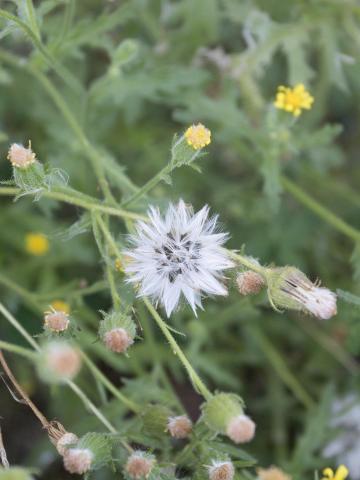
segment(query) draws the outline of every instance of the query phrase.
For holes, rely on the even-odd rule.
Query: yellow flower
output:
[[[346,466],[342,465],[340,465],[336,471],[334,474],[334,472],[331,468],[327,468],[323,470],[323,475],[325,476],[321,479],[323,480],[344,480],[348,477],[349,473],[349,472]]]
[[[63,313],[69,314],[70,312],[70,305],[62,300],[54,300],[51,304],[50,306],[56,311],[65,312]]]
[[[40,233],[30,233],[25,236],[25,248],[27,252],[31,254],[36,256],[40,256],[44,255],[48,252],[49,248],[49,243],[48,238],[44,234]]]
[[[257,470],[257,473],[259,480],[291,480],[292,477],[283,472],[282,470],[276,467],[272,466],[270,468],[266,469],[261,469],[261,468]]]
[[[210,144],[211,140],[211,131],[200,123],[199,124],[190,126],[185,133],[185,137],[187,142],[193,149],[198,150]]]
[[[305,88],[304,84],[298,84],[293,88],[283,86],[279,86],[278,90],[274,104],[276,108],[284,110],[291,113],[297,117],[302,113],[302,109],[311,109],[314,99],[310,94]]]

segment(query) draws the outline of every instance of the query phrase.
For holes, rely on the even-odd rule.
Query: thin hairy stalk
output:
[[[312,408],[315,404],[314,400],[313,400],[287,366],[286,362],[262,332],[257,327],[252,327],[248,329],[254,339],[258,344],[266,357],[284,383],[294,394],[299,401],[307,408]]]
[[[99,225],[101,230],[102,230],[104,237],[107,242],[109,246],[113,251],[114,254],[120,259],[122,255],[109,229],[103,220],[100,215],[96,215],[96,220]]]
[[[300,202],[334,228],[356,242],[360,242],[360,231],[350,225],[325,207],[285,176],[281,176],[281,182],[284,188]]]
[[[108,380],[91,360],[84,352],[81,352],[81,355],[87,365],[92,372],[95,378],[97,378],[108,390],[110,392],[127,407],[127,408],[135,413],[139,413],[142,407],[136,404],[136,403],[129,399],[125,396]]]
[[[211,399],[212,395],[210,391],[203,382],[192,366],[188,360],[180,347],[173,336],[168,326],[164,321],[150,302],[146,297],[144,300],[145,305],[169,343],[172,349],[174,354],[177,355],[179,359],[185,368],[194,387],[196,391],[197,391],[207,400]]]
[[[83,87],[75,77],[62,65],[56,61],[41,40],[39,31],[36,32],[20,19],[6,10],[0,9],[0,17],[1,17],[16,24],[30,39],[45,60],[48,66],[52,68],[64,81],[69,86],[77,92],[83,94]],[[29,11],[31,24],[34,22],[34,16]],[[29,0],[27,0],[28,4]]]
[[[81,207],[87,210],[92,211],[105,213],[115,217],[126,218],[133,220],[147,220],[147,217],[137,213],[124,210],[98,201],[92,197],[83,194],[79,197],[72,194],[74,191],[73,189],[59,188],[55,188],[50,191],[43,190],[42,194],[44,197],[64,202],[72,205]],[[0,195],[15,196],[20,195],[21,190],[15,187],[0,187]],[[88,197],[88,200],[83,199]]]
[[[264,276],[266,275],[266,268],[252,261],[247,257],[243,255],[238,254],[236,251],[230,250],[226,250],[228,256],[238,263],[244,266],[249,269],[254,271]]]
[[[146,183],[127,199],[120,203],[121,207],[126,207],[140,199],[156,186],[159,183],[163,180],[164,176],[168,175],[171,172],[172,168],[170,165],[167,165],[159,172]]]

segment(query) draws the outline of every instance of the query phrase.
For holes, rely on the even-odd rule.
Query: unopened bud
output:
[[[255,434],[256,425],[248,416],[244,415],[240,415],[231,419],[228,424],[226,430],[227,435],[234,443],[238,444],[242,443],[246,443],[252,440]]]
[[[53,311],[51,312],[46,312],[44,319],[44,324],[45,328],[53,332],[58,333],[63,332],[68,329],[69,323],[69,317],[65,312],[61,311]]]
[[[212,460],[212,465],[208,468],[209,480],[231,480],[234,478],[235,470],[233,465],[231,461],[216,461]]]
[[[81,357],[79,351],[68,342],[59,340],[55,341],[52,341],[46,344],[41,355],[40,356],[38,366],[40,375],[45,381],[52,382],[60,382],[72,379],[78,374],[81,368]]]
[[[31,149],[31,145],[29,142],[29,147],[27,148],[20,144],[14,143],[10,147],[7,158],[14,167],[21,169],[25,169],[27,168],[36,161],[36,157],[35,153]]]
[[[255,294],[259,293],[265,284],[265,282],[263,278],[260,274],[250,270],[242,272],[240,272],[237,276],[236,280],[239,292],[243,295]]]
[[[168,420],[172,413],[168,407],[162,405],[156,404],[150,404],[145,407],[142,416],[143,426],[143,430],[146,435],[153,437],[160,438],[164,436],[167,430],[168,426]]]
[[[265,469],[261,469],[261,468],[257,470],[257,475],[259,480],[292,480],[292,477],[288,475],[280,469],[276,467],[272,466],[272,467]]]
[[[231,419],[239,415],[243,414],[243,400],[238,396],[231,393],[219,393],[216,394],[202,406],[202,413],[203,419],[210,429],[217,433],[226,434],[226,429],[228,424]]]
[[[104,314],[104,318],[100,323],[99,330],[99,334],[108,349],[117,353],[125,353],[129,347],[133,344],[136,333],[136,326],[133,320],[128,316],[121,312],[113,311],[113,312]]]
[[[267,274],[269,298],[273,305],[277,308],[286,308],[304,311],[322,319],[328,319],[337,314],[336,294],[329,290],[311,282],[304,273],[294,267],[284,267],[268,270]]]
[[[129,478],[136,480],[140,479],[144,479],[148,477],[155,463],[155,457],[152,455],[142,451],[136,451],[130,455],[127,461],[125,468],[126,473],[131,477]]]
[[[82,475],[89,471],[91,467],[93,456],[92,452],[89,449],[71,448],[65,452],[63,459],[64,459],[64,466],[67,471],[72,474],[77,474]]]
[[[56,444],[56,446],[58,453],[62,456],[64,456],[70,445],[73,445],[77,443],[79,439],[78,438],[75,434],[70,432],[66,432],[65,434],[60,437]]]
[[[178,439],[182,439],[186,438],[191,434],[192,430],[192,423],[190,419],[185,415],[181,415],[183,416],[169,417],[168,420],[167,427],[169,432],[172,437]]]

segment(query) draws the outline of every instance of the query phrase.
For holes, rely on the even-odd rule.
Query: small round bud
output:
[[[69,343],[64,341],[56,340],[57,341],[52,341],[46,344],[41,355],[40,356],[38,366],[40,375],[45,381],[52,382],[60,382],[74,378],[79,372],[81,368],[81,357],[79,351]]]
[[[136,326],[132,318],[121,312],[114,311],[109,313],[104,313],[104,317],[99,326],[99,334],[106,347],[112,351],[118,353],[125,353],[129,347],[133,344],[136,333]]]
[[[56,333],[64,332],[68,328],[69,324],[69,320],[68,316],[65,312],[59,311],[54,311],[52,312],[46,312],[44,319],[44,326],[49,330]]]
[[[169,417],[168,420],[167,427],[169,432],[172,437],[178,439],[182,439],[186,438],[191,434],[192,430],[192,423],[190,419],[185,415],[181,415],[183,416]]]
[[[265,284],[263,277],[259,274],[253,271],[249,270],[248,271],[242,272],[238,274],[236,280],[239,292],[242,295],[256,294],[259,293]]]
[[[35,153],[31,149],[31,145],[29,142],[29,147],[27,148],[20,144],[14,143],[10,147],[7,158],[14,167],[22,169],[26,169],[27,168],[36,161],[36,157]]]
[[[243,414],[235,417],[230,420],[227,426],[226,430],[226,434],[233,442],[237,444],[244,443],[248,442],[252,440],[255,434],[256,424],[247,416]]]
[[[79,439],[78,438],[75,434],[70,432],[66,432],[65,434],[60,437],[56,444],[56,448],[58,452],[61,456],[64,456],[68,449],[68,446],[72,445],[77,443]]]
[[[105,333],[103,339],[105,344],[107,348],[114,352],[119,353],[125,353],[129,346],[130,346],[135,342],[130,336],[126,330],[122,328],[115,328]]]
[[[208,469],[209,476],[209,480],[231,480],[234,478],[235,470],[233,465],[232,462],[228,461],[218,462],[220,461],[212,461],[212,464]]]
[[[151,437],[160,438],[164,437],[168,428],[168,420],[172,413],[170,409],[164,405],[156,404],[148,404],[144,409],[142,415],[143,428],[143,432],[147,435]]]
[[[154,465],[155,461],[155,457],[145,452],[140,451],[136,451],[131,454],[126,463],[125,470],[130,477],[130,478],[135,480],[139,479],[143,479],[147,478],[151,471]]]
[[[218,433],[226,434],[227,427],[231,419],[243,414],[243,403],[240,397],[234,394],[228,393],[219,393],[215,395],[202,406],[202,413],[203,419],[209,428],[215,432]]]
[[[257,473],[259,480],[292,480],[292,477],[283,472],[282,470],[276,467],[272,466],[272,467],[265,469],[261,469],[261,468],[257,470]]]
[[[93,454],[89,449],[71,448],[65,452],[63,459],[64,459],[64,466],[67,471],[72,474],[77,474],[82,475],[90,470],[93,458]]]

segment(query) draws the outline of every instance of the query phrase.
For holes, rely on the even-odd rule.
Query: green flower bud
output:
[[[151,437],[160,438],[167,434],[166,433],[168,428],[168,419],[173,415],[170,409],[162,405],[147,405],[142,415],[143,427],[143,432]]]
[[[69,472],[81,475],[86,473],[91,470],[96,470],[111,462],[111,456],[112,446],[109,438],[107,435],[96,433],[87,433],[71,448],[66,449],[63,456],[64,464],[65,469]]]
[[[244,405],[242,399],[237,395],[230,393],[219,393],[215,395],[202,406],[202,418],[208,427],[215,432],[218,433],[226,434],[227,428],[231,420],[236,417],[243,414],[243,409]]]
[[[136,333],[136,326],[132,318],[120,312],[114,311],[113,312],[104,314],[104,319],[100,322],[99,331],[99,335],[109,350],[118,353],[125,353],[129,346],[133,344]]]

